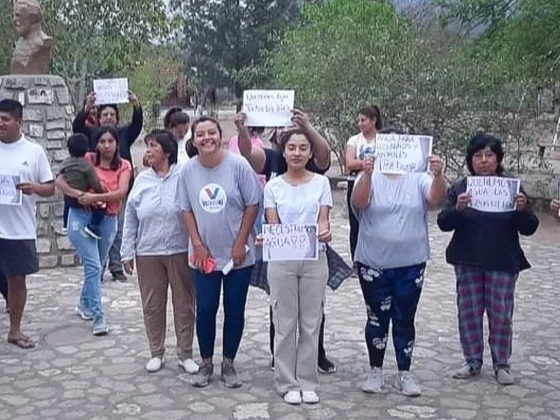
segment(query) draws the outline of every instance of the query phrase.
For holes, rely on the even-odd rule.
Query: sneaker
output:
[[[302,403],[302,397],[300,391],[292,390],[293,391],[289,391],[284,395],[283,400],[288,404],[294,405],[298,405]]]
[[[417,385],[413,376],[410,372],[406,371],[400,371],[397,375],[395,383],[395,387],[400,390],[403,395],[411,397],[417,397],[421,395],[421,391],[418,385]]]
[[[208,386],[209,383],[213,374],[213,367],[214,367],[212,363],[204,363],[200,366],[199,370],[192,383],[194,387],[202,388]]]
[[[96,231],[98,230],[89,225],[88,225],[84,227],[84,232],[91,237],[95,239],[100,240],[102,239],[102,237],[99,232]]]
[[[514,384],[515,380],[514,375],[510,372],[509,368],[499,368],[496,372],[496,379],[498,383],[505,386]]]
[[[112,275],[113,281],[126,282],[127,280],[127,278],[123,272],[113,272]]]
[[[190,359],[180,360],[178,362],[178,366],[182,368],[186,373],[191,374],[196,374],[199,370],[199,366],[194,360],[189,358]]]
[[[317,404],[319,401],[319,397],[315,391],[302,391],[302,399],[303,403],[308,404]]]
[[[82,320],[87,321],[91,321],[93,318],[93,314],[90,310],[83,308],[81,305],[77,304],[74,310],[75,315],[79,316]]]
[[[466,364],[463,366],[453,374],[453,378],[456,379],[468,379],[475,376],[480,375],[481,371],[481,369],[480,368],[476,368],[468,364]]]
[[[366,393],[380,393],[384,385],[384,377],[382,368],[376,367],[372,367],[370,372],[367,377],[366,380],[362,386],[362,391]]]
[[[158,371],[163,367],[164,363],[164,358],[162,357],[152,357],[148,362],[145,367],[146,371],[151,372],[149,373],[154,373]]]
[[[337,368],[326,356],[323,356],[318,358],[318,371],[323,374],[333,374],[336,372]]]
[[[233,364],[227,363],[222,362],[221,367],[221,380],[227,388],[238,388],[242,386],[242,382],[239,380]]]
[[[99,318],[93,321],[93,335],[96,336],[102,336],[108,334],[109,330],[108,326],[105,322],[104,318]]]

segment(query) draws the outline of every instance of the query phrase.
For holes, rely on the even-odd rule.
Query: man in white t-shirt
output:
[[[0,100],[0,180],[4,181],[0,184],[0,273],[1,281],[7,282],[7,304],[10,315],[10,329],[8,335],[8,342],[26,350],[35,347],[34,342],[22,333],[20,327],[27,296],[26,276],[38,272],[38,258],[36,248],[36,206],[37,196],[44,197],[52,196],[55,191],[54,180],[45,151],[41,146],[25,138],[21,131],[23,110],[20,102],[10,99]]]

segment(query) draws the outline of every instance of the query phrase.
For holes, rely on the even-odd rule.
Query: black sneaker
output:
[[[337,369],[336,365],[329,360],[326,356],[323,356],[318,358],[318,371],[323,374],[333,374],[335,373]]]
[[[127,280],[127,278],[123,272],[114,272],[116,273],[112,273],[113,281],[126,282]]]

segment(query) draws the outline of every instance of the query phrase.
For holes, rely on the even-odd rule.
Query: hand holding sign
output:
[[[234,118],[234,123],[237,129],[239,130],[245,127],[245,126],[247,119],[247,115],[243,112],[236,114],[236,116]]]
[[[310,121],[308,115],[301,110],[302,109],[294,108],[293,110],[293,114],[292,121],[297,127],[303,130],[308,130],[310,126]]]
[[[469,192],[465,192],[465,193],[460,194],[457,199],[456,207],[456,211],[460,212],[467,208],[471,202],[471,196]]]
[[[526,197],[523,193],[519,193],[516,197],[516,210],[520,212],[523,211],[525,211],[527,202],[527,198]]]
[[[370,175],[372,174],[374,169],[375,163],[375,158],[372,156],[367,156],[363,161],[362,166],[365,173],[365,174]]]
[[[434,177],[438,177],[442,175],[443,167],[443,163],[442,159],[438,156],[432,155],[429,160],[430,164],[430,168],[432,173]]]

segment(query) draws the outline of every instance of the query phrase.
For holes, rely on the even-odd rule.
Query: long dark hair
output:
[[[382,119],[380,110],[378,106],[376,105],[372,105],[363,108],[358,111],[357,115],[362,115],[366,117],[371,120],[375,120],[375,128],[379,131],[382,127]]]
[[[160,144],[164,153],[168,156],[168,163],[171,167],[171,165],[177,163],[178,157],[178,145],[170,132],[166,130],[156,129],[147,134],[144,141],[147,145],[148,140],[152,140]]]
[[[116,128],[108,125],[105,125],[100,127],[96,133],[94,140],[94,143],[96,146],[95,166],[99,166],[101,161],[101,154],[98,148],[98,144],[101,138],[104,134],[109,133],[115,139],[116,145],[116,149],[110,164],[110,169],[115,170],[119,169],[121,165],[121,160],[120,153],[118,132]]]

